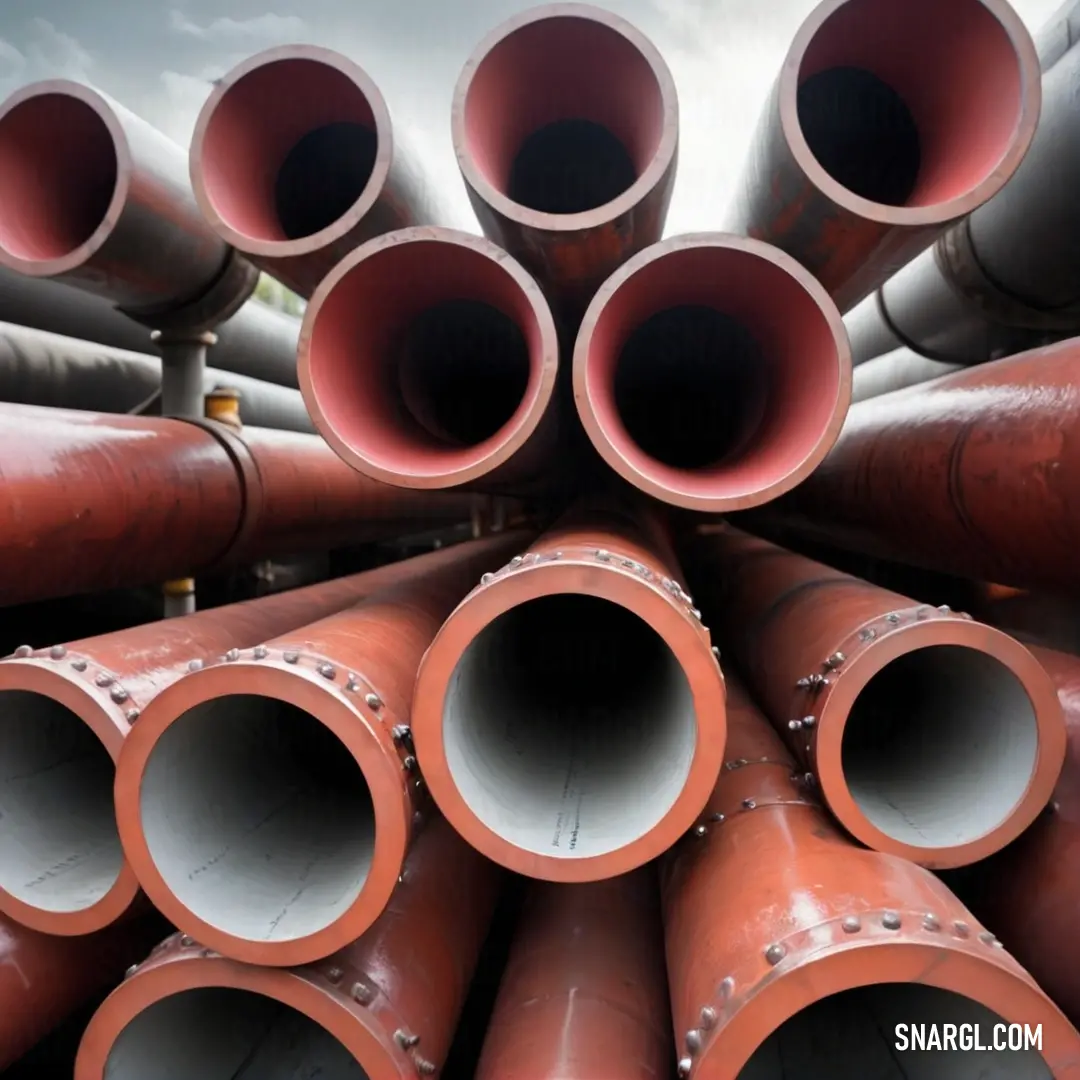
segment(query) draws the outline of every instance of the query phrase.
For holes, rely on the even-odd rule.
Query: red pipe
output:
[[[1045,805],[1062,766],[1065,749],[1064,721],[1051,681],[1030,652],[1010,636],[947,609],[922,605],[725,526],[699,537],[692,559],[708,607],[714,606],[728,642],[765,711],[808,770],[806,781],[816,786],[840,824],[865,845],[934,868],[956,867],[984,859],[1022,834]]]
[[[669,1075],[671,1033],[667,1009],[663,946],[654,872],[651,867],[602,882],[572,885],[532,884],[488,1029],[475,1080],[595,1080],[608,1076],[620,1080],[661,1080]]]
[[[386,104],[377,86],[357,64],[330,49],[308,45],[289,45],[269,49],[244,60],[217,81],[198,118],[190,150],[190,175],[199,207],[216,233],[263,269],[301,295],[310,296],[322,278],[353,248],[387,231],[436,219],[425,185],[399,145]]]
[[[662,501],[695,510],[722,512],[757,506],[796,486],[823,460],[839,433],[851,396],[851,367],[847,336],[838,310],[815,279],[786,254],[757,241],[720,234],[696,234],[663,241],[632,257],[603,284],[584,315],[574,351],[574,391],[578,410],[587,433],[604,460],[626,480]]]
[[[674,81],[659,51],[634,27],[609,11],[578,3],[552,3],[514,15],[486,36],[473,52],[459,77],[453,100],[452,133],[457,159],[474,210],[486,235],[523,263],[554,301],[580,315],[596,288],[620,263],[661,237],[675,177],[678,139],[678,105]]]
[[[664,899],[668,969],[679,1052],[678,1076],[695,1080],[778,1080],[794,1074],[816,1077],[908,1075],[1075,1078],[1080,1075],[1080,1036],[1033,980],[932,873],[904,859],[859,848],[844,837],[792,776],[792,759],[735,679],[729,679],[732,767],[724,771],[693,838],[674,851],[664,867]],[[1010,1034],[995,1024],[1041,1025],[1041,1049],[989,1054],[963,1053],[964,1024],[977,1024],[982,1045]],[[937,1053],[912,1046],[915,1024],[937,1027]],[[954,1025],[952,1050],[940,1044],[945,1023]]]
[[[417,755],[433,797],[448,820],[475,847],[500,864],[526,876],[561,882],[588,882],[626,873],[661,854],[690,826],[710,792],[722,760],[724,741],[724,683],[699,613],[675,578],[677,563],[657,527],[613,512],[578,510],[494,574],[487,574],[450,616],[426,654],[418,676],[412,719]]]
[[[823,0],[803,23],[792,43],[764,111],[728,223],[729,230],[772,242],[794,256],[821,281],[843,312],[850,309],[946,230],[997,193],[1021,164],[1034,134],[1041,106],[1040,68],[1034,45],[1023,23],[1004,0]]]
[[[180,1074],[193,1077],[266,1077],[291,1068],[294,1076],[380,1080],[413,1080],[440,1074],[497,899],[500,874],[437,818],[424,830],[386,912],[360,939],[319,963],[292,970],[253,966],[226,959],[182,936],[170,938],[104,1002],[85,1032],[75,1065],[74,1080],[165,1080]]]
[[[321,284],[307,308],[301,334],[297,368],[305,401],[319,431],[343,460],[362,473],[393,486],[427,489],[467,484],[484,487],[535,484],[549,465],[559,431],[553,398],[559,355],[555,323],[539,288],[517,263],[488,241],[452,230],[424,227],[398,231],[371,241],[344,259]]]
[[[473,582],[523,542],[522,534],[504,534],[461,548],[440,567],[374,594],[353,607],[273,638],[249,653],[231,653],[170,685],[155,697],[125,741],[117,765],[115,791],[116,818],[125,854],[151,901],[179,928],[222,954],[249,963],[282,966],[311,963],[333,953],[364,933],[385,908],[423,814],[426,791],[418,771],[409,727],[416,673],[422,656],[443,621]]]

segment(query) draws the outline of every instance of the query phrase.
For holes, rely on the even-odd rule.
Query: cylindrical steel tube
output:
[[[1080,39],[1080,4],[1075,0],[1066,0],[1040,28],[1034,38],[1041,66],[1044,73],[1049,70],[1072,49]]]
[[[697,234],[666,240],[636,255],[603,284],[587,310],[575,345],[573,375],[575,399],[584,427],[599,453],[622,477],[654,497],[690,509],[719,512],[756,506],[795,486],[819,464],[836,440],[849,404],[851,371],[847,340],[839,312],[823,288],[792,258],[762,242],[721,234]]]
[[[909,349],[899,348],[855,368],[852,375],[852,404],[898,390],[928,382],[961,369],[963,365],[944,363],[923,357]]]
[[[555,323],[540,289],[518,264],[488,240],[447,229],[420,227],[397,231],[369,242],[342,261],[318,288],[305,314],[298,357],[300,383],[308,409],[320,432],[344,461],[374,479],[400,487],[433,488],[468,484],[483,487],[529,484],[549,475],[559,422],[553,399],[560,351]]]
[[[275,47],[248,58],[217,81],[198,118],[190,150],[190,174],[197,201],[208,222],[222,238],[301,296],[310,296],[320,281],[347,253],[369,239],[395,229],[436,221],[439,213],[431,203],[431,192],[401,148],[380,90],[357,64],[330,49],[309,45]]]
[[[723,772],[696,835],[671,854],[663,873],[667,960],[681,1076],[697,1080],[781,1080],[784,1076],[831,1077],[908,1076],[993,1077],[1003,1080],[1063,1080],[1080,1076],[1080,1036],[1026,972],[933,874],[907,860],[857,847],[844,837],[792,776],[792,759],[735,679],[729,679],[731,767]],[[997,1024],[1041,1026],[1041,1052],[1028,1046],[1011,1052],[971,1053],[972,1029],[964,1046],[964,1024],[978,1024],[984,1047],[1011,1034]],[[923,1050],[913,1043],[918,1025],[936,1025],[939,1042]],[[955,1025],[952,1046],[940,1042],[945,1023]]]
[[[487,575],[451,615],[423,659],[413,706],[414,739],[426,782],[443,813],[471,844],[502,865],[533,878],[582,883],[622,874],[656,857],[689,827],[709,794],[722,760],[724,740],[724,683],[699,614],[677,580],[678,566],[658,528],[615,511],[578,510],[495,573]]]
[[[1028,650],[1008,635],[949,610],[917,603],[723,525],[698,536],[687,559],[703,602],[714,607],[726,647],[733,651],[766,713],[797,754],[831,810],[848,831],[866,845],[934,868],[957,867],[987,857],[1020,835],[1046,805],[1066,752],[1064,721],[1052,682]]]
[[[821,281],[843,311],[849,310],[951,226],[1001,190],[1023,159],[1038,123],[1041,96],[1039,61],[1028,31],[1005,0],[823,0],[799,28],[763,113],[727,228],[776,244],[804,264]]]
[[[75,1065],[74,1080],[172,1080],[179,1075],[209,1080],[294,1076],[336,1080],[415,1080],[440,1074],[497,900],[500,875],[494,866],[468,847],[444,822],[436,818],[423,830],[385,913],[363,936],[325,961],[292,970],[254,966],[226,959],[178,935],[169,939],[105,1001],[86,1030]]]
[[[613,13],[580,3],[551,3],[519,13],[497,27],[474,49],[457,83],[452,109],[452,134],[458,162],[472,204],[484,232],[524,264],[561,310],[580,315],[596,288],[626,259],[661,237],[675,177],[678,139],[678,106],[674,81],[661,55],[643,34]]]
[[[488,1028],[474,1080],[595,1080],[610,1077],[620,1080],[660,1080],[669,1074],[671,1035],[668,1019],[662,933],[654,870],[651,866],[608,881],[572,885],[532,883]]]
[[[511,532],[456,549],[443,565],[314,623],[268,640],[252,652],[229,654],[170,685],[154,698],[126,739],[117,766],[115,793],[117,822],[124,851],[149,898],[178,928],[225,955],[251,963],[288,966],[320,960],[361,935],[382,912],[398,879],[426,800],[409,729],[416,668],[443,620],[482,573],[495,567],[526,538]]]

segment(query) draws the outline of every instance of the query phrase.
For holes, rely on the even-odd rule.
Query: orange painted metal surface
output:
[[[984,1045],[991,1041],[994,1021],[1042,1026],[1042,1069],[1034,1050],[1010,1055],[1018,1075],[1044,1076],[1046,1066],[1058,1080],[1080,1076],[1080,1036],[1020,965],[932,873],[904,859],[858,847],[842,835],[793,774],[794,760],[738,682],[729,676],[729,751],[734,761],[723,773],[695,834],[669,855],[662,871],[667,960],[681,1076],[699,1080],[732,1080],[739,1076],[781,1077],[794,1060],[800,1076],[870,1075],[880,1057],[882,1075],[904,1067],[906,1058],[919,1070],[936,1064],[926,1051],[894,1049],[893,1025],[976,1019]],[[808,1009],[801,1032],[784,1023]],[[822,1001],[847,991],[846,1001]],[[832,1039],[814,1035],[829,1028]]]
[[[289,1012],[272,1017],[277,1030],[296,1031],[298,1013],[312,1022],[284,1053],[301,1075],[321,1075],[322,1058],[304,1056],[314,1027],[337,1042],[352,1059],[325,1075],[354,1075],[357,1062],[368,1080],[415,1080],[440,1074],[494,908],[500,883],[500,872],[468,846],[438,817],[423,830],[386,912],[361,938],[319,963],[291,970],[252,966],[224,958],[179,935],[169,939],[105,1001],[86,1030],[75,1066],[74,1080],[157,1080],[153,1067],[165,1047],[147,1027],[139,1027],[177,995],[186,994],[194,1007],[167,1043],[175,1058],[189,1054],[206,1069],[215,1066],[224,1074],[268,1046],[266,1027],[216,1057],[211,1033],[234,1022],[228,1011],[258,994],[283,1005]],[[200,1016],[197,999],[215,987],[234,990],[228,1001],[218,997]]]

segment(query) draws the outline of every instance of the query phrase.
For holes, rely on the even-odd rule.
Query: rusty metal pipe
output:
[[[699,613],[677,582],[678,567],[663,537],[652,521],[632,519],[612,510],[581,510],[571,515],[494,574],[488,574],[451,615],[426,654],[418,678],[413,710],[414,741],[426,782],[442,812],[469,842],[501,865],[531,877],[564,882],[592,881],[625,873],[656,857],[687,829],[707,797],[722,759],[724,739],[724,684]]]
[[[459,78],[453,99],[451,136],[471,203],[485,234],[523,263],[562,311],[582,313],[595,289],[626,259],[661,237],[675,177],[678,139],[678,105],[674,81],[660,53],[635,27],[608,11],[579,3],[552,3],[514,15],[487,35],[472,53]]]
[[[669,1075],[671,1033],[668,1021],[662,933],[654,869],[650,867],[607,881],[573,885],[532,883],[489,1025],[474,1080],[596,1080],[601,1077],[617,1077],[621,1080],[659,1080]]]
[[[728,647],[735,653],[767,715],[791,746],[841,825],[867,846],[937,868],[961,866],[989,856],[1020,835],[1046,805],[1066,752],[1064,721],[1051,681],[1029,651],[1008,635],[944,608],[922,605],[728,527],[712,527],[687,556],[704,599],[714,605]]]
[[[667,960],[681,1076],[697,1080],[778,1080],[793,1073],[817,1077],[913,1076],[1005,1080],[1063,1080],[1080,1076],[1080,1036],[1033,980],[934,874],[904,859],[859,848],[842,835],[792,776],[793,760],[737,681],[729,677],[730,753],[735,766],[723,772],[694,839],[687,839],[663,866]],[[1042,1025],[1042,1051],[966,1053],[954,1046],[935,1051],[895,1046],[896,1025],[937,1024],[979,1024],[981,1043],[992,1044],[995,1023]]]
[[[383,95],[365,72],[348,58],[325,48],[305,44],[272,48],[249,57],[217,81],[198,118],[190,149],[190,177],[200,209],[219,236],[301,296],[310,296],[324,276],[350,251],[375,236],[410,225],[429,223],[439,219],[429,191],[400,145]]]
[[[850,399],[850,354],[840,314],[822,287],[792,258],[762,242],[722,234],[695,234],[663,241],[636,255],[603,284],[584,315],[574,351],[574,391],[578,410],[589,437],[604,460],[626,480],[662,501],[695,510],[721,512],[756,506],[795,486],[821,462],[839,433]]]
[[[856,367],[852,374],[852,404],[857,402],[928,382],[961,369],[963,365],[945,363],[928,359],[908,349],[900,348],[882,356],[877,356],[867,363]]]
[[[180,1074],[210,1080],[236,1080],[240,1077],[318,1076],[324,1080],[411,1080],[440,1074],[496,902],[500,875],[494,866],[473,851],[438,818],[423,830],[385,914],[360,938],[323,962],[292,970],[253,966],[226,959],[178,935],[169,939],[105,1001],[86,1030],[75,1065],[74,1080],[169,1080]]]
[[[297,365],[305,401],[318,429],[342,459],[362,473],[394,486],[429,489],[467,484],[484,487],[534,483],[549,467],[558,424],[553,401],[559,354],[555,322],[540,289],[516,262],[487,240],[448,229],[421,227],[398,231],[369,242],[342,261],[320,285],[305,313]]]
[[[795,257],[821,281],[843,311],[849,310],[951,226],[997,193],[1015,172],[1032,141],[1040,110],[1040,70],[1035,48],[1022,22],[1005,0],[823,0],[799,28],[762,115],[727,226],[729,230],[771,242]]]
[[[254,651],[228,655],[172,684],[156,696],[126,739],[117,764],[115,803],[121,842],[136,876],[152,901],[179,928],[224,955],[252,963],[287,966],[316,961],[340,949],[368,929],[387,904],[424,810],[426,788],[418,772],[409,725],[417,667],[439,626],[472,584],[524,542],[523,534],[502,534],[459,549],[438,568],[372,595],[358,605],[268,640]]]

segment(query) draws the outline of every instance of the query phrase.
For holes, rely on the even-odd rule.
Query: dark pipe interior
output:
[[[528,136],[514,158],[507,191],[510,199],[535,211],[556,214],[574,214],[594,209],[614,200],[635,183],[637,176],[633,160],[625,147],[606,127],[588,120],[570,119],[547,124]]]
[[[759,348],[751,334],[735,319],[713,308],[700,305],[682,305],[658,312],[635,330],[621,351],[614,382],[615,404],[629,435],[643,452],[673,468],[694,469],[714,465],[738,451],[754,433],[765,411],[766,377]]]
[[[852,67],[835,67],[809,77],[799,88],[797,100],[799,123],[812,153],[823,168],[839,183],[857,195],[882,205],[903,206],[912,196],[919,174],[921,158],[919,131],[905,102],[890,86],[870,72]]]

